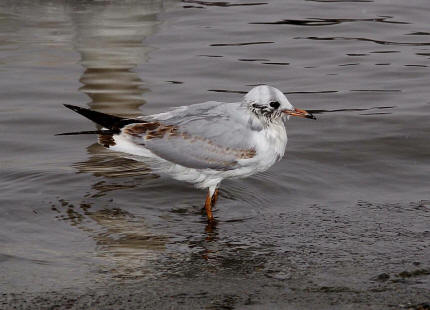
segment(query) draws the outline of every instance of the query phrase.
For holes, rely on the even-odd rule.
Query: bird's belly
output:
[[[211,169],[198,169],[186,167],[166,160],[153,153],[142,145],[138,146],[130,141],[130,140],[121,136],[115,136],[115,144],[109,148],[110,150],[123,153],[123,156],[134,160],[144,162],[155,173],[165,174],[177,180],[188,182],[193,184],[199,188],[204,188],[217,185],[224,177],[223,176],[224,171],[219,171]]]
[[[205,188],[215,186],[224,179],[229,178],[241,178],[246,177],[258,172],[266,170],[276,161],[275,157],[268,160],[267,155],[263,158],[259,158],[262,156],[257,156],[251,159],[245,159],[240,161],[238,167],[234,169],[228,170],[202,169],[198,169],[186,167],[165,160],[152,153],[151,151],[142,147],[137,147],[126,140],[116,139],[117,144],[109,149],[125,153],[132,155],[133,156],[125,156],[135,160],[144,162],[156,173],[165,174],[177,180],[194,184],[197,188]]]
[[[159,173],[164,173],[177,180],[193,183],[197,188],[203,188],[215,186],[224,179],[229,178],[241,178],[249,176],[253,174],[267,170],[277,161],[282,158],[285,148],[285,141],[277,138],[273,139],[265,137],[256,147],[256,154],[253,158],[242,159],[238,160],[238,164],[236,168],[228,170],[200,169],[190,168],[164,160],[153,153],[149,150],[142,146],[138,146],[126,139],[120,136],[115,136],[115,140],[116,144],[110,148],[111,150],[131,154],[133,159],[147,163],[154,172]]]

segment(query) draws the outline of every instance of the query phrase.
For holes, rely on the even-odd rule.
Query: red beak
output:
[[[312,119],[316,120],[316,118],[310,113],[304,110],[303,110],[296,108],[293,110],[284,110],[281,112],[288,114],[288,115],[297,116],[299,117]]]

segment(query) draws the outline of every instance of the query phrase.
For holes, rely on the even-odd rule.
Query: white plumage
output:
[[[112,150],[132,155],[136,159],[144,161],[153,169],[169,175],[175,179],[192,183],[199,188],[208,188],[209,190],[205,205],[209,221],[213,222],[211,208],[217,197],[217,189],[222,179],[247,177],[257,172],[265,171],[284,156],[287,140],[285,123],[289,115],[314,118],[310,113],[293,107],[282,92],[270,86],[262,85],[254,88],[244,96],[242,101],[233,103],[209,102],[180,107],[164,113],[141,117],[135,120],[123,119],[72,106],[68,107],[108,128],[112,139],[107,146]],[[109,122],[104,118],[113,118]]]

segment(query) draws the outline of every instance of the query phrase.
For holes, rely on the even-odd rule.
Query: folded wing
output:
[[[128,135],[135,144],[143,146],[162,158],[189,168],[202,169],[229,170],[239,167],[243,159],[252,159],[256,154],[252,140],[254,128],[248,124],[247,114],[242,109],[239,104],[227,104],[215,102],[209,102],[181,108],[168,112],[144,118],[145,122],[127,125],[122,130],[122,134]]]

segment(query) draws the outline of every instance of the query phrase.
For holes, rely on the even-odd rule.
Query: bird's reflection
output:
[[[138,66],[147,61],[147,54],[150,48],[142,41],[155,32],[159,23],[158,14],[163,11],[164,0],[137,1],[131,0],[125,3],[112,1],[84,1],[70,2],[68,12],[75,29],[74,44],[80,55],[80,63],[84,69],[79,81],[83,84],[79,90],[90,98],[88,105],[92,109],[123,116],[133,117],[141,114],[140,107],[145,104],[144,95],[148,89],[136,71]],[[106,192],[134,188],[137,181],[133,178],[121,179],[121,183],[113,181],[118,177],[145,176],[152,178],[156,177],[143,163],[122,157],[118,154],[108,151],[96,143],[87,148],[89,158],[84,162],[78,162],[74,166],[79,172],[92,174],[102,178],[97,180],[89,194],[82,198],[82,202],[75,205],[62,199],[51,208],[58,213],[57,217],[86,232],[95,240],[97,247],[96,255],[103,261],[99,266],[101,274],[107,271],[117,278],[130,278],[145,275],[144,267],[151,258],[156,256],[164,249],[167,238],[150,231],[143,217],[124,210],[100,199]]]
[[[99,274],[109,273],[109,277],[124,279],[143,277],[148,273],[146,269],[150,261],[154,259],[164,250],[168,238],[162,235],[152,233],[146,225],[142,217],[118,208],[105,208],[96,210],[92,210],[94,206],[90,199],[84,198],[81,202],[75,205],[63,199],[59,199],[58,203],[54,203],[50,208],[57,213],[56,218],[69,223],[73,226],[84,231],[95,240],[97,249],[96,256],[100,261],[98,268]]]
[[[87,151],[90,156],[86,161],[76,163],[72,166],[81,173],[91,173],[95,176],[100,177],[104,177],[104,183],[109,184],[108,180],[114,178],[136,177],[139,176],[139,179],[146,178],[158,178],[158,175],[154,174],[144,163],[123,157],[120,153],[112,152],[97,143],[95,143],[87,147]],[[100,182],[93,184],[93,189],[99,193],[111,190],[120,189],[119,187],[100,186]],[[134,183],[129,185],[124,184],[122,188],[132,188],[136,186]]]

